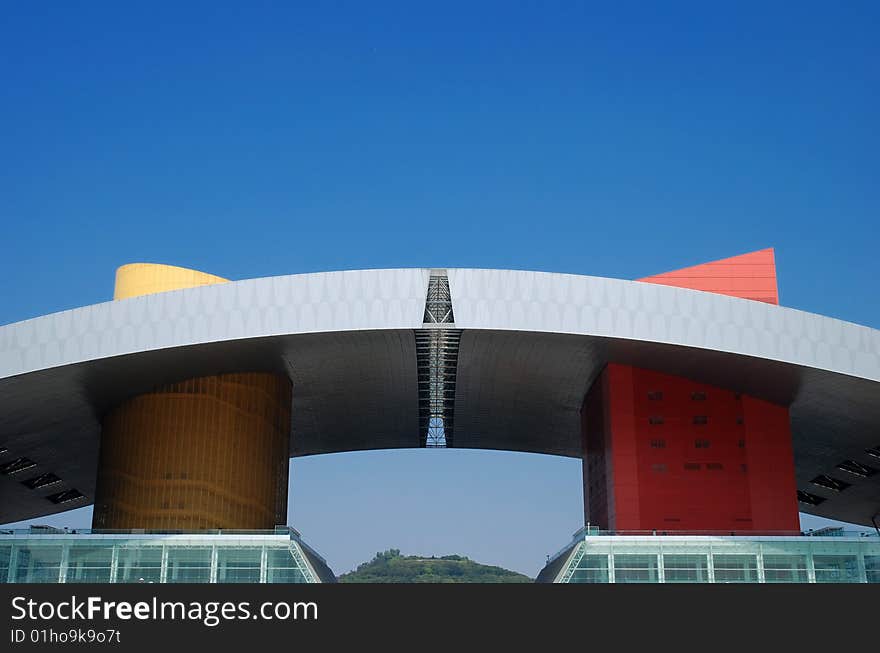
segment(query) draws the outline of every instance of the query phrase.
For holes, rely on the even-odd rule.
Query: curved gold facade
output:
[[[116,272],[114,295],[115,300],[193,287],[225,283],[230,280],[218,276],[190,269],[168,265],[145,263],[134,263],[120,266]]]
[[[265,373],[241,373],[198,378],[168,385],[124,402],[104,418],[93,527],[104,529],[267,529],[286,522],[291,402],[291,383],[286,377]]]

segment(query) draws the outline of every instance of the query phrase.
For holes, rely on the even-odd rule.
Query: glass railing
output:
[[[605,530],[594,527],[585,527],[575,532],[573,539],[578,540],[588,536],[680,536],[733,537],[744,537],[748,538],[761,537],[880,537],[876,531],[870,530],[845,530],[841,528],[827,528],[801,531],[797,530],[709,530],[685,529],[681,530],[665,529],[637,530]]]
[[[297,538],[301,538],[301,534],[295,529],[289,526],[277,526],[273,529],[129,529],[62,528],[38,525],[34,525],[27,528],[0,528],[0,535],[26,535],[31,536],[48,535],[52,536],[63,535],[213,535],[291,535]]]
[[[589,537],[631,537],[635,538],[658,537],[730,538],[755,539],[770,537],[803,538],[822,538],[826,537],[845,538],[869,538],[880,539],[880,535],[874,530],[851,530],[840,527],[833,527],[801,531],[783,530],[677,530],[663,529],[641,530],[606,530],[589,525],[576,531],[569,542],[554,554],[548,557],[548,563],[553,561],[570,550],[578,543]]]

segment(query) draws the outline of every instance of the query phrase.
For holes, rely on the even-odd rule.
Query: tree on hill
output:
[[[496,566],[485,565],[475,562],[464,556],[450,555],[439,557],[402,556],[397,548],[377,553],[373,559],[358,566],[356,570],[339,576],[339,582],[346,583],[527,583],[533,580],[527,576]]]

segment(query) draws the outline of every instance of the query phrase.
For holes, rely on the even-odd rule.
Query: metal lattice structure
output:
[[[458,353],[461,331],[454,328],[454,318],[448,280],[445,271],[433,271],[430,276],[423,321],[425,328],[415,331],[418,369],[419,409],[420,447],[451,447],[453,443],[455,390]]]
[[[423,321],[426,325],[445,324],[454,324],[454,319],[451,296],[447,275],[445,271],[432,271],[430,275]]]

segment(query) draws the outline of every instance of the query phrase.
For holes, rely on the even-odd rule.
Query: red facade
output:
[[[795,531],[799,529],[792,445],[787,408],[733,392],[662,373],[610,363],[593,385],[584,401],[582,412],[586,522],[611,530],[759,531],[764,532]]]
[[[777,304],[779,303],[774,252],[772,248],[758,251],[661,274],[651,276],[638,280],[643,282],[687,288]]]

